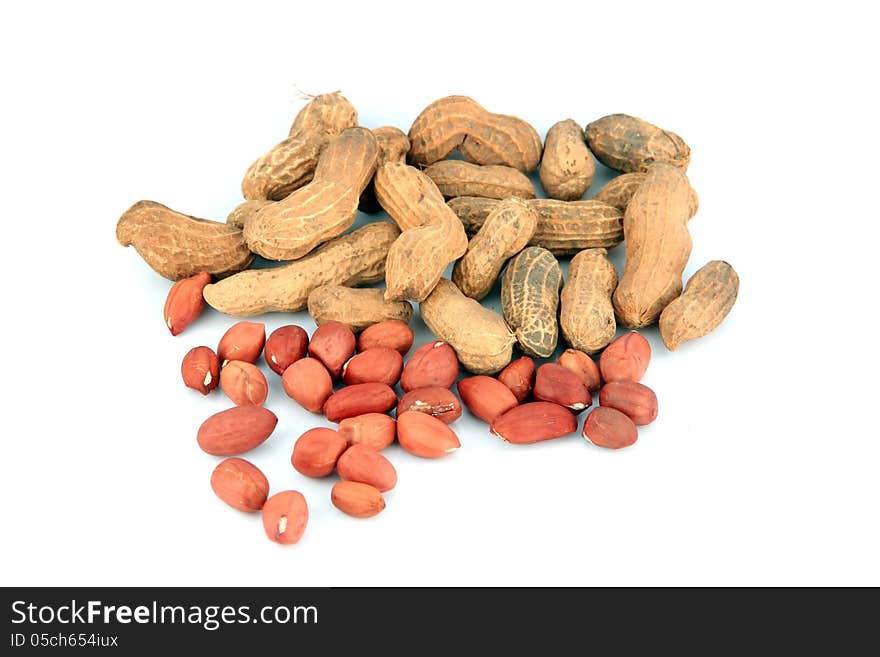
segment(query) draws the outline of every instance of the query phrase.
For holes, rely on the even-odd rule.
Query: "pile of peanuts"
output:
[[[264,528],[269,539],[282,544],[298,543],[308,523],[308,505],[302,493],[290,489],[271,495],[267,476],[241,455],[261,445],[274,431],[278,417],[263,406],[268,396],[269,383],[257,364],[262,354],[268,368],[280,377],[285,393],[305,409],[338,424],[338,428],[316,427],[303,432],[294,444],[290,463],[302,476],[323,478],[336,472],[340,479],[332,486],[331,503],[342,512],[358,518],[374,517],[386,507],[383,495],[397,484],[397,471],[381,451],[396,441],[408,453],[425,458],[441,458],[460,448],[459,438],[449,426],[462,415],[462,402],[474,416],[489,424],[491,433],[510,443],[527,444],[568,435],[577,430],[576,414],[591,406],[593,393],[599,390],[600,407],[589,413],[582,436],[600,447],[617,448],[631,446],[638,437],[637,425],[648,424],[657,417],[657,399],[651,390],[638,382],[646,371],[651,352],[648,342],[635,331],[616,339],[603,353],[598,365],[585,353],[569,348],[554,361],[537,366],[529,355],[516,359],[495,377],[479,375],[459,379],[459,363],[453,348],[439,340],[420,345],[404,363],[415,339],[409,326],[400,320],[386,320],[367,327],[358,336],[342,322],[328,322],[318,327],[311,337],[298,325],[284,325],[267,336],[262,323],[244,321],[234,324],[220,340],[216,351],[206,346],[193,347],[181,361],[183,384],[205,395],[218,387],[236,406],[209,417],[198,430],[198,445],[209,454],[225,457],[211,475],[211,487],[219,498],[239,511],[262,512]],[[451,390],[456,383],[461,402]]]

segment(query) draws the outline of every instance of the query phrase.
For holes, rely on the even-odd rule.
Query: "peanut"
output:
[[[540,180],[545,191],[549,197],[568,201],[581,199],[590,187],[595,170],[595,163],[586,145],[583,132],[578,124],[572,118],[554,124],[548,131],[546,136],[540,170]]]
[[[448,343],[455,351],[459,361],[466,369],[475,374],[493,374],[505,367],[511,360],[513,347],[516,339],[504,319],[496,313],[482,306],[477,301],[466,296],[449,280],[441,279],[431,294],[420,305],[421,318],[437,338]]]
[[[363,351],[352,357],[343,367],[342,376],[344,382],[349,385],[359,383],[378,382],[393,386],[398,382],[403,366],[403,357],[398,351],[384,346]]]
[[[305,357],[307,351],[309,340],[307,333],[300,327],[296,325],[287,325],[278,328],[270,334],[266,341],[264,349],[264,355],[267,365],[275,372],[280,375],[293,363]]]
[[[404,356],[412,346],[414,339],[413,331],[406,323],[396,320],[387,320],[373,325],[363,330],[358,337],[357,348],[359,352],[370,348],[383,347],[393,348]]]
[[[306,308],[309,293],[317,287],[329,284],[342,284],[351,286],[379,281],[383,278],[388,249],[399,234],[397,227],[388,222],[375,222],[328,242],[311,254],[295,262],[274,268],[246,271],[205,287],[203,296],[210,306],[227,314],[242,317],[257,315],[267,312],[295,312]]]
[[[321,362],[315,358],[302,358],[289,365],[284,371],[282,378],[282,387],[287,395],[307,410],[313,413],[322,413],[325,402],[333,392],[333,384],[330,374]]]
[[[420,302],[428,296],[448,265],[462,256],[467,248],[467,238],[461,223],[445,203],[442,195],[430,178],[413,167],[394,162],[383,165],[376,174],[375,187],[377,198],[382,206],[403,232],[389,249],[385,267],[386,290],[385,298],[391,300],[407,299]]]
[[[337,423],[343,419],[374,412],[378,413],[387,412],[396,405],[398,400],[395,393],[387,384],[374,382],[348,385],[331,395],[324,404],[324,414],[329,421]]]
[[[513,197],[528,199],[536,197],[534,188],[528,177],[516,168],[499,165],[478,165],[458,160],[441,160],[427,167],[424,173],[431,178],[445,197],[469,196],[502,199]]]
[[[434,341],[419,347],[410,358],[403,370],[400,381],[401,387],[406,392],[420,388],[435,386],[450,388],[456,380],[459,370],[458,360],[456,353],[450,345],[442,341]]]
[[[424,458],[438,458],[446,456],[460,448],[460,443],[455,433],[441,420],[428,414],[415,411],[404,411],[398,418],[398,441],[403,449],[412,454]]]
[[[457,385],[462,401],[473,415],[490,424],[498,417],[519,404],[518,400],[507,386],[496,379],[483,375],[479,375],[460,380]]]
[[[225,363],[220,373],[220,385],[223,391],[232,402],[238,406],[252,405],[262,406],[268,395],[268,385],[265,377],[256,366],[248,362],[232,360]]]
[[[247,221],[242,232],[250,250],[271,260],[291,260],[303,257],[320,244],[339,235],[351,226],[355,218],[360,197],[376,170],[378,154],[378,146],[371,132],[364,128],[349,128],[333,139],[322,151],[312,181],[280,201],[262,208]]]
[[[425,413],[437,418],[449,425],[459,418],[462,412],[461,405],[455,395],[447,388],[439,386],[427,386],[413,389],[405,393],[398,403],[396,412],[398,416],[407,411],[415,411]]]
[[[265,532],[268,538],[274,542],[285,545],[298,543],[305,531],[309,516],[307,503],[303,495],[297,491],[287,490],[275,494],[268,498],[262,508],[262,519]]]
[[[201,449],[210,454],[218,456],[234,456],[255,448],[264,442],[274,431],[277,421],[275,414],[261,406],[237,406],[213,415],[203,422],[198,431],[197,440]]]
[[[181,375],[186,386],[206,395],[218,385],[220,364],[219,359],[213,350],[205,346],[200,346],[192,349],[185,355],[181,365]]]
[[[352,445],[345,450],[339,458],[336,465],[337,471],[341,479],[363,483],[373,486],[381,492],[386,492],[394,488],[397,482],[397,473],[394,467],[388,459],[377,451],[365,445]]]
[[[242,230],[248,221],[258,212],[264,208],[273,204],[273,201],[257,199],[244,201],[234,208],[227,217],[226,224]]]
[[[682,295],[668,304],[660,316],[659,325],[661,337],[669,350],[674,351],[683,342],[704,336],[716,329],[726,317],[734,305],[738,294],[739,280],[737,273],[727,262],[716,260],[705,265],[690,278]]]
[[[312,179],[322,150],[331,139],[346,129],[358,126],[358,117],[355,108],[343,97],[337,93],[315,96],[296,116],[287,138],[278,144],[252,164],[245,175],[242,184],[242,192],[245,199],[261,199],[280,200],[307,183]]]
[[[573,201],[569,202],[552,199],[531,199],[526,201],[538,214],[538,222],[535,232],[528,244],[545,248],[555,255],[571,255],[583,249],[604,247],[611,248],[623,241],[623,214],[615,208],[596,200]],[[474,235],[501,201],[476,197],[457,197],[449,201],[448,205],[459,218],[468,234]]]
[[[372,131],[379,148],[377,170],[388,162],[397,162],[405,164],[410,145],[407,135],[401,130],[395,127],[380,127]],[[367,213],[375,213],[383,210],[375,195],[375,183],[372,179],[362,195],[359,204],[359,211]]]
[[[649,365],[651,356],[651,348],[649,342],[642,336],[636,332],[632,331],[612,341],[605,349],[601,355],[599,365],[602,377],[606,382],[623,381],[630,381],[637,382],[642,379]]]
[[[185,215],[153,201],[140,201],[129,208],[118,221],[116,232],[117,239],[122,246],[133,245],[136,251],[152,269],[162,276],[174,281],[206,272],[220,277],[248,268],[254,257],[246,245],[242,231],[230,225]]]
[[[640,383],[628,381],[607,382],[600,391],[599,400],[601,406],[614,408],[624,413],[638,426],[647,425],[656,419],[658,412],[658,404],[656,395],[651,389]]]
[[[554,403],[543,401],[536,401],[516,406],[494,420],[490,427],[490,432],[505,441],[514,444],[527,444],[561,437],[575,432],[577,428],[577,421],[573,413],[564,407]]]
[[[490,113],[472,99],[465,96],[449,96],[433,102],[420,113],[411,126],[409,136],[411,143],[410,160],[417,165],[429,165],[444,158],[458,148],[466,160],[483,165],[507,165],[525,172],[532,171],[537,167],[541,156],[541,140],[534,128],[524,121],[516,117]]]
[[[255,322],[241,321],[233,325],[224,333],[219,342],[217,354],[223,366],[231,360],[245,361],[249,363],[255,363],[262,352],[266,339],[265,324]]]
[[[533,359],[528,356],[524,356],[508,364],[498,375],[498,380],[508,387],[514,395],[520,404],[530,395],[534,385],[536,369]]]
[[[356,339],[350,328],[339,322],[329,322],[319,327],[313,334],[308,348],[308,352],[310,356],[319,360],[327,369],[333,379],[338,379],[347,360],[354,354],[356,346]]]
[[[585,421],[582,433],[583,437],[592,444],[601,447],[615,449],[625,448],[635,443],[638,437],[638,430],[636,426],[628,416],[617,409],[606,406],[599,406],[591,411]]]
[[[682,290],[682,275],[691,252],[692,242],[687,226],[690,185],[683,171],[670,164],[659,163],[651,166],[645,180],[635,193],[625,212],[624,229],[626,236],[626,258],[624,272],[613,296],[613,303],[618,321],[623,327],[636,328],[655,323],[662,311]]]
[[[514,197],[502,201],[491,211],[479,231],[469,242],[467,252],[455,265],[451,279],[465,295],[478,300],[484,298],[493,287],[505,262],[524,248],[534,234],[538,220],[536,212],[524,202]]]
[[[296,440],[291,457],[291,463],[296,470],[306,476],[318,478],[330,475],[336,467],[338,459],[348,447],[346,439],[338,432],[329,428],[320,427],[308,430]]]
[[[528,247],[510,260],[502,277],[501,300],[504,318],[515,332],[517,340],[525,353],[540,357],[549,357],[555,351],[558,338],[557,312],[559,300],[559,291],[562,284],[562,273],[556,258],[548,251],[540,247]]]
[[[565,339],[573,348],[589,353],[596,353],[612,341],[616,331],[616,321],[611,299],[618,282],[617,271],[607,258],[607,251],[601,248],[583,250],[573,257],[568,267],[568,278],[561,292],[560,328]]]
[[[360,518],[368,518],[379,514],[385,507],[385,501],[380,491],[374,487],[363,483],[351,481],[339,481],[331,488],[331,502],[336,508],[350,516]]]
[[[243,512],[256,512],[261,510],[267,498],[269,490],[269,484],[264,474],[255,466],[246,460],[238,458],[227,458],[216,466],[212,473],[210,482],[211,486],[217,497],[230,506]]]
[[[346,418],[340,421],[338,428],[339,433],[344,437],[349,445],[363,444],[375,450],[381,450],[392,444],[396,437],[396,423],[394,419],[384,413],[366,413],[358,416]]]
[[[615,177],[596,193],[593,199],[611,205],[624,212],[632,196],[648,175],[644,172],[629,172]],[[699,200],[695,190],[691,187],[689,198],[688,214],[690,219],[697,213],[699,206]]]
[[[193,321],[198,317],[204,307],[203,288],[211,282],[211,275],[205,271],[190,277],[179,280],[173,284],[169,291],[164,308],[164,316],[166,325],[173,336],[179,335]]]
[[[557,363],[547,363],[540,366],[537,370],[533,394],[534,398],[539,401],[552,402],[576,412],[582,411],[592,404],[591,396],[581,377],[567,368]]]
[[[585,387],[592,393],[598,391],[601,385],[601,376],[599,368],[593,359],[585,353],[576,349],[567,349],[557,358],[557,363],[577,375]]]
[[[331,321],[339,322],[347,326],[353,331],[359,331],[371,325],[388,320],[398,320],[407,323],[411,320],[413,310],[411,304],[406,301],[385,301],[382,290],[377,288],[363,288],[359,289],[338,285],[328,285],[315,288],[308,297],[308,312],[319,326]]]
[[[666,162],[683,170],[687,168],[690,158],[690,147],[676,134],[662,129],[641,119],[624,114],[613,114],[601,118],[587,125],[585,129],[585,137],[591,151],[601,162],[610,168],[626,172],[643,171],[655,162]]]

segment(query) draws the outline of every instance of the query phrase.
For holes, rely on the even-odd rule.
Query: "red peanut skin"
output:
[[[626,381],[618,381],[605,384],[599,394],[600,405],[617,409],[626,415],[638,426],[643,426],[651,423],[656,419],[658,412],[658,404],[656,395],[651,389],[641,383]]]
[[[547,363],[538,367],[533,395],[536,400],[556,403],[574,411],[581,411],[590,406],[592,402],[591,395],[579,376],[561,365],[554,363]]]
[[[567,349],[557,358],[557,363],[576,374],[591,393],[594,393],[599,390],[602,381],[600,371],[598,366],[589,355],[581,351],[573,349]]]
[[[320,427],[308,430],[299,437],[295,443],[290,462],[297,471],[306,476],[319,478],[324,477],[332,473],[340,456],[347,449],[347,441],[336,430]]]
[[[303,358],[295,362],[285,369],[282,379],[282,385],[287,395],[306,409],[314,413],[321,413],[325,403],[333,391],[333,384],[329,373],[321,362],[314,358]]]
[[[532,358],[527,356],[522,357],[513,361],[498,374],[498,380],[508,387],[521,404],[531,393],[534,385],[536,373],[536,367]]]
[[[289,490],[277,493],[268,499],[262,508],[262,519],[265,533],[271,541],[284,545],[295,544],[300,540],[305,531],[309,515],[307,503],[303,495],[296,491]]]
[[[452,347],[444,342],[436,341],[420,346],[412,355],[404,368],[400,381],[401,388],[407,392],[419,388],[434,386],[449,388],[454,384],[457,378],[459,369],[458,359]]]
[[[397,405],[397,415],[410,410],[430,414],[447,424],[451,424],[461,416],[462,410],[460,402],[449,389],[438,386],[423,387],[406,392]]]
[[[399,320],[387,320],[368,327],[361,332],[357,341],[357,351],[364,351],[370,348],[381,347],[395,348],[402,356],[406,354],[412,346],[414,339],[413,331],[407,324]]]
[[[649,365],[651,356],[651,348],[649,342],[642,336],[636,332],[632,331],[612,341],[605,349],[601,355],[599,365],[602,377],[605,382],[624,381],[632,381],[637,382],[642,379]]]
[[[262,406],[268,395],[268,384],[263,374],[254,364],[244,361],[231,360],[227,362],[220,372],[220,386],[229,399],[238,406],[251,405]]]
[[[199,346],[190,350],[185,356],[181,364],[181,375],[186,386],[206,395],[218,386],[220,365],[219,359],[213,350],[205,346]],[[210,379],[206,385],[205,381],[210,372]]]
[[[363,444],[377,451],[385,448],[392,444],[396,437],[396,421],[388,415],[380,413],[367,413],[360,415],[340,420],[338,431],[346,440],[349,445]]]
[[[344,366],[342,378],[345,383],[350,385],[359,383],[378,382],[393,386],[398,382],[403,368],[403,357],[397,350],[386,347],[378,347],[365,350],[352,357]]]
[[[324,405],[324,414],[330,422],[338,422],[346,418],[372,412],[386,412],[395,406],[398,400],[396,395],[390,387],[383,383],[363,383],[345,387],[330,395]]]
[[[264,324],[245,321],[241,321],[231,326],[221,338],[218,346],[217,353],[222,365],[231,360],[238,360],[251,363],[255,363],[262,352],[266,337]]]
[[[385,501],[380,491],[374,487],[363,483],[343,480],[335,483],[331,491],[331,502],[336,508],[350,516],[358,518],[368,518],[379,514],[385,507]]]
[[[178,335],[184,331],[188,325],[198,317],[204,308],[205,302],[203,295],[204,287],[211,282],[211,275],[207,272],[201,272],[190,277],[179,280],[170,288],[165,304],[163,313],[166,325],[173,336]]]
[[[354,481],[371,485],[381,492],[385,492],[394,488],[397,482],[397,472],[391,463],[385,456],[365,445],[352,445],[339,458],[337,465],[337,471],[340,477],[344,480]]]
[[[309,341],[308,335],[305,330],[296,325],[287,325],[278,328],[271,333],[266,341],[264,349],[264,357],[267,364],[273,371],[280,375],[293,363],[305,357],[307,352]]]
[[[575,415],[566,407],[550,402],[538,401],[523,404],[512,409],[499,417],[491,424],[490,432],[509,443],[518,444],[528,444],[560,437],[573,433],[577,428],[577,421]]]
[[[254,513],[261,510],[267,498],[269,490],[268,480],[262,472],[250,462],[240,458],[227,458],[216,466],[211,476],[211,486],[217,497],[230,506],[241,511]]]
[[[278,420],[275,414],[261,406],[237,406],[215,414],[208,418],[199,428],[197,439],[200,447],[207,453],[218,456],[234,456],[248,451],[263,443],[274,430]]]
[[[638,429],[629,417],[617,409],[605,406],[598,406],[586,418],[582,434],[584,438],[596,446],[613,449],[618,449],[630,446],[635,443],[638,437]]]
[[[508,387],[498,380],[488,376],[479,375],[460,380],[457,385],[462,401],[468,408],[473,415],[490,424],[498,417],[520,404],[514,394]]]
[[[356,341],[354,334],[348,326],[339,322],[329,322],[317,328],[313,334],[308,347],[309,355],[321,361],[328,371],[333,379],[338,379],[345,363],[355,353]]]
[[[398,418],[398,441],[403,449],[416,456],[427,458],[440,458],[446,456],[460,448],[460,443],[456,434],[444,423],[440,420],[427,414],[414,411],[405,411]]]

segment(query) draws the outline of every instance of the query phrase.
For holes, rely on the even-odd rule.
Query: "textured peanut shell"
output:
[[[559,291],[562,284],[562,273],[556,258],[546,249],[539,247],[528,247],[510,260],[502,277],[501,300],[504,318],[515,332],[516,338],[524,352],[530,355],[547,358],[555,351],[558,339],[558,327],[557,314],[559,302]]]
[[[355,332],[377,323],[388,320],[398,320],[408,324],[412,319],[413,308],[407,301],[386,301],[383,296],[383,290],[376,288],[355,288],[338,285],[326,285],[314,289],[308,296],[308,310],[318,326],[332,321],[344,324]]]
[[[328,242],[306,257],[292,263],[269,269],[251,270],[237,274],[215,284],[206,286],[204,296],[208,304],[220,311],[233,316],[246,317],[268,312],[295,312],[306,308],[309,294],[318,286],[336,284],[350,286],[379,281],[383,278],[385,262],[389,248],[400,233],[396,226],[385,221],[372,223]]]
[[[662,129],[641,119],[625,114],[613,114],[601,118],[587,125],[585,129],[585,137],[590,149],[600,162],[613,169],[626,172],[647,170],[650,165],[656,162],[666,162],[685,170],[690,162],[690,149],[683,139],[674,133]]]
[[[462,256],[467,249],[468,241],[462,224],[448,206],[434,183],[421,171],[401,163],[389,162],[382,166],[376,174],[375,187],[377,198],[382,206],[403,232],[389,250],[385,272],[386,285],[385,298],[389,300],[403,300],[422,301],[430,294],[448,265]]]
[[[426,166],[443,159],[458,148],[466,160],[477,164],[510,166],[525,172],[534,170],[540,161],[541,153],[541,141],[538,134],[531,125],[516,117],[490,113],[472,99],[465,96],[448,96],[433,102],[420,113],[411,126],[409,136],[411,144],[409,159],[413,164]]]
[[[319,245],[350,228],[356,216],[360,196],[374,174],[378,158],[378,146],[371,132],[364,128],[351,128],[344,131],[327,145],[320,156],[313,180],[284,199],[261,209],[248,220],[244,228],[244,235],[250,249],[266,258],[276,260],[292,260],[302,257]]]
[[[525,202],[516,198],[510,198],[500,202],[491,212],[476,235],[470,240],[466,254],[455,265],[452,275],[452,280],[464,295],[476,299],[482,299],[488,294],[494,285],[507,259],[520,252],[528,243],[535,231],[537,224],[537,213]]]
[[[206,271],[216,276],[223,276],[245,269],[253,261],[253,256],[244,241],[242,231],[224,223],[216,222],[185,215],[153,201],[139,201],[129,208],[118,220],[116,231],[117,239],[122,246],[132,245],[148,265],[160,275],[174,281]]]
[[[442,278],[432,292],[420,305],[421,317],[434,336],[452,346],[462,366],[473,374],[493,374],[504,368],[511,361],[513,346],[517,340],[502,316],[482,306],[479,302],[466,296],[448,279]]]
[[[260,210],[272,204],[273,201],[258,199],[253,200],[246,200],[234,208],[227,217],[226,223],[239,229],[243,229],[248,220]]]
[[[595,353],[609,344],[614,338],[616,330],[616,322],[611,298],[618,282],[618,275],[614,267],[607,258],[607,250],[600,248],[581,251],[572,258],[569,265],[567,279],[561,293],[560,328],[567,343],[575,349],[588,353]]]
[[[736,301],[739,285],[739,277],[730,264],[724,261],[716,260],[708,263],[696,272],[689,280],[682,295],[668,304],[661,314],[659,322],[660,334],[667,348],[674,351],[683,342],[705,336],[717,328],[727,316]]]
[[[548,249],[555,255],[571,255],[587,248],[611,248],[623,241],[623,214],[616,208],[595,200],[573,201],[569,202],[552,199],[531,199],[526,202],[535,210],[538,216],[538,224],[530,244]],[[459,218],[468,234],[476,234],[489,214],[498,204],[499,200],[474,197],[457,197],[447,203]]]
[[[624,212],[634,193],[645,179],[647,174],[643,172],[629,172],[615,177],[596,193],[593,199],[613,206]],[[691,187],[689,201],[689,220],[698,212],[699,202],[696,192]]]
[[[395,127],[386,126],[372,130],[379,149],[378,163],[377,168],[388,162],[398,162],[405,163],[410,144],[408,137],[403,131]],[[360,197],[359,210],[366,213],[374,213],[383,210],[375,197],[374,181],[372,179]]]
[[[427,167],[424,172],[432,179],[445,197],[470,196],[500,199],[515,197],[526,199],[535,198],[535,190],[529,178],[519,170],[508,166],[496,165],[479,165],[459,160],[441,160]]]
[[[358,117],[355,108],[343,97],[337,93],[315,96],[296,116],[287,138],[262,156],[248,168],[242,183],[242,192],[245,199],[258,199],[281,200],[312,179],[321,152],[331,138],[348,128],[358,126]]]
[[[583,132],[578,123],[571,118],[554,124],[549,130],[546,136],[539,175],[544,190],[550,198],[569,201],[581,199],[590,187],[595,171],[595,165],[593,158],[586,145]]]
[[[682,291],[682,275],[691,252],[692,242],[687,227],[690,197],[690,186],[684,171],[668,163],[658,163],[650,167],[646,178],[636,191],[627,207],[624,217],[626,256],[624,273],[613,296],[613,303],[619,324],[628,328],[637,328],[654,323],[662,311]]]

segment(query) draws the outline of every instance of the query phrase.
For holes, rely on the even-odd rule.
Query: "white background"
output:
[[[876,33],[857,3],[740,3],[728,9],[709,3],[528,3],[441,3],[242,3],[235,9],[216,3],[5,3],[0,20],[3,91],[0,151],[2,189],[2,549],[0,583],[8,585],[531,585],[880,584],[878,521],[880,442],[877,427],[877,174]],[[603,452],[575,436],[525,448],[502,444],[467,417],[456,424],[464,448],[444,461],[423,461],[391,448],[400,479],[382,516],[365,522],[343,516],[329,504],[330,480],[306,480],[288,464],[293,441],[303,430],[321,422],[286,399],[274,374],[268,405],[282,418],[271,440],[248,456],[267,473],[274,490],[293,487],[307,495],[312,517],[301,544],[283,549],[265,539],[259,517],[234,512],[215,499],[207,481],[217,459],[199,451],[194,434],[202,419],[227,405],[219,391],[207,399],[181,386],[178,361],[192,345],[215,344],[231,320],[211,310],[177,339],[162,326],[162,308],[169,284],[115,241],[115,221],[137,199],[154,199],[186,213],[222,220],[238,202],[242,173],[259,154],[284,137],[302,101],[296,89],[311,93],[341,90],[358,108],[363,126],[408,125],[426,104],[449,93],[469,94],[492,111],[520,115],[541,131],[568,116],[583,124],[612,111],[634,114],[682,134],[694,151],[689,176],[701,199],[701,211],[690,224],[695,246],[686,276],[710,259],[728,259],[741,275],[740,299],[722,329],[669,355],[655,330],[646,332],[656,351],[645,381],[659,394],[660,417],[630,450]],[[269,329],[292,321],[313,328],[306,314],[265,317]]]

